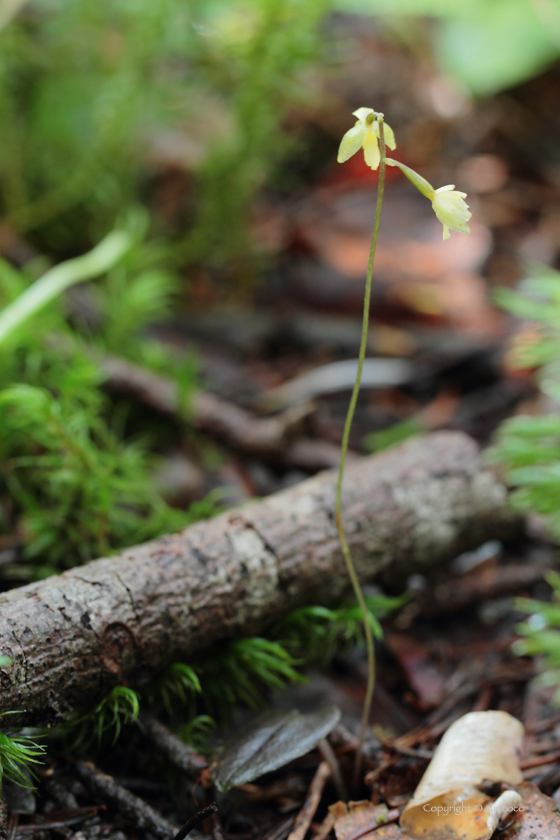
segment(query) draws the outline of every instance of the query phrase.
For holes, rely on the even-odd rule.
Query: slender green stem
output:
[[[376,209],[366,280],[363,314],[361,340],[356,378],[344,426],[336,494],[335,519],[343,555],[351,582],[362,613],[368,663],[368,678],[362,716],[360,733],[354,770],[354,787],[357,786],[362,757],[362,750],[368,724],[375,683],[375,660],[373,636],[368,617],[368,609],[351,556],[342,521],[341,504],[344,470],[348,447],[350,432],[360,388],[362,372],[368,339],[369,315],[373,267],[379,228],[385,181],[386,155],[382,114],[378,114],[379,128],[380,152],[381,157]]]

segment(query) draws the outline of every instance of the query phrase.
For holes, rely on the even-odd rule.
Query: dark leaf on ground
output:
[[[333,705],[304,716],[297,711],[265,714],[245,728],[226,744],[220,758],[211,769],[213,779],[218,789],[223,792],[237,785],[252,781],[264,774],[279,768],[315,748],[318,744],[337,724],[340,718],[340,710]]]

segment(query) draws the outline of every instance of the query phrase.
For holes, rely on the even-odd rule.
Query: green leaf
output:
[[[88,253],[80,257],[63,262],[48,271],[0,313],[0,344],[16,329],[40,311],[70,286],[104,273],[122,257],[131,244],[131,237],[123,231],[114,231]]]
[[[385,429],[370,433],[363,438],[362,444],[366,452],[371,453],[381,451],[400,444],[406,440],[421,434],[425,434],[426,428],[418,417],[412,417],[396,423]]]
[[[476,95],[485,96],[523,81],[539,72],[558,56],[559,51],[555,41],[553,20],[547,21],[546,6],[525,0],[494,0],[481,7],[471,20],[448,21],[440,29],[436,38],[436,52],[443,67],[462,82]],[[556,19],[557,35],[560,10],[558,4],[551,0],[554,7],[550,12],[551,17]]]
[[[560,52],[558,46],[560,38],[560,8],[558,0],[548,0],[542,3],[529,0],[469,0],[465,3],[454,0],[335,0],[337,8],[365,14],[382,14],[394,16],[430,17],[439,19],[434,31],[436,59],[443,73],[453,76],[475,95],[488,95],[528,79],[556,60]]]

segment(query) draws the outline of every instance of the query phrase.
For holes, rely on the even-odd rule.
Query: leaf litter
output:
[[[226,743],[219,759],[211,768],[212,777],[219,791],[226,791],[235,786],[250,782],[263,775],[285,765],[315,748],[324,737],[336,726],[340,719],[340,710],[333,705],[304,716],[297,711],[265,713],[259,720],[250,724]]]

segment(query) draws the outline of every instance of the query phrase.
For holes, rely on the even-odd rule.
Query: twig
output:
[[[536,722],[530,726],[526,726],[526,731],[529,731],[533,733],[541,733],[551,728],[560,722],[560,713],[547,719]]]
[[[545,573],[550,570],[550,566],[542,565],[536,566],[516,563],[481,570],[478,574],[455,579],[440,586],[419,597],[418,601],[421,614],[430,617],[458,611],[474,604],[478,604],[486,600],[508,595],[532,586],[544,578]]]
[[[415,745],[435,738],[442,733],[459,717],[465,712],[461,702],[475,693],[480,686],[474,686],[470,682],[466,684],[457,686],[453,691],[428,717],[421,725],[399,737],[393,742],[394,746],[411,748]]]
[[[358,743],[358,738],[347,729],[344,725],[339,723],[335,729],[330,734],[329,738],[335,747],[337,756],[356,750]],[[381,746],[379,742],[371,737],[366,739],[362,749],[364,763],[371,769],[375,769],[377,765],[379,757],[382,752]]]
[[[403,746],[388,739],[380,738],[380,742],[385,747],[402,755],[418,759],[430,760],[433,758],[434,752],[429,750],[425,750],[421,749],[415,750],[406,746]]]
[[[490,708],[490,704],[494,693],[494,688],[491,686],[486,686],[481,688],[473,705],[471,711],[486,711]]]
[[[364,783],[367,785],[372,785],[376,780],[382,776],[384,772],[392,767],[399,759],[398,754],[382,764],[374,770],[367,774],[364,779]]]
[[[213,840],[225,840],[225,839],[220,819],[217,812],[212,815],[211,819],[212,825],[212,832]]]
[[[337,790],[338,795],[342,800],[347,801],[348,799],[348,795],[341,771],[337,756],[335,754],[328,740],[325,738],[320,741],[318,747],[325,761],[329,764],[334,784]]]
[[[45,821],[39,821],[18,826],[16,830],[16,836],[23,836],[31,834],[44,830],[54,830],[64,828],[84,821],[95,815],[98,809],[99,811],[99,806],[94,806],[79,809],[82,813],[72,815],[64,819]]]
[[[222,440],[233,448],[251,453],[280,455],[291,434],[297,430],[305,417],[314,411],[314,405],[309,402],[294,406],[276,416],[267,418],[255,416],[244,409],[208,392],[197,392],[193,398],[185,416],[193,426]],[[135,399],[165,415],[178,419],[183,414],[179,389],[175,381],[154,373],[127,360],[114,356],[106,355],[97,360],[106,380],[106,388]]]
[[[188,774],[198,776],[207,766],[207,761],[192,748],[171,732],[160,722],[149,714],[142,712],[139,719],[149,738],[174,765]]]
[[[524,770],[560,761],[560,750],[549,754],[532,759],[529,759],[520,763],[520,769]]]
[[[218,812],[218,807],[215,802],[199,811],[186,822],[177,833],[173,839],[174,840],[182,840],[195,828],[208,817]]]
[[[15,840],[17,828],[18,828],[20,816],[19,814],[10,814],[8,818],[7,827],[7,834],[8,840]]]
[[[82,761],[78,761],[75,766],[78,773],[94,793],[109,802],[128,818],[132,820],[138,828],[147,830],[162,840],[172,840],[177,832],[173,826],[145,802],[117,784],[111,776],[101,773],[93,764]]]
[[[263,840],[283,840],[288,836],[290,829],[294,822],[293,817],[289,817],[273,829],[261,839]]]
[[[53,777],[49,778],[45,778],[44,783],[45,789],[59,807],[69,811],[73,811],[79,808],[77,798],[57,779]]]
[[[314,834],[313,840],[325,840],[331,832],[334,827],[335,820],[333,815],[329,812],[324,819],[315,835]]]
[[[331,769],[327,761],[323,761],[319,765],[311,784],[308,795],[303,806],[296,819],[293,827],[289,835],[288,840],[303,840],[319,804],[326,782],[331,775]]]

